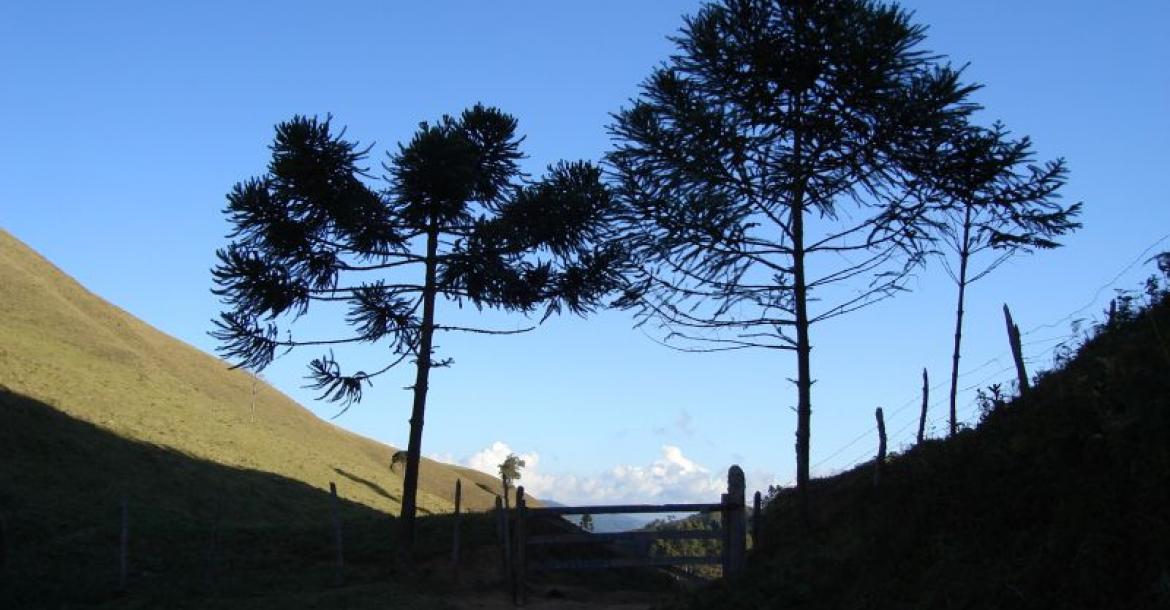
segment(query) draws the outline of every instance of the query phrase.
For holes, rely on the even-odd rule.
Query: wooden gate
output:
[[[719,503],[703,504],[623,505],[527,507],[523,486],[516,490],[514,543],[516,552],[511,553],[513,598],[519,606],[527,602],[526,575],[529,568],[548,570],[572,570],[712,564],[721,564],[725,577],[735,575],[743,569],[746,550],[746,536],[745,478],[741,467],[734,465],[728,470],[728,490]],[[698,530],[638,531],[611,533],[581,533],[529,535],[528,531],[531,518],[543,516],[618,514],[699,513],[720,512],[720,531]],[[722,540],[720,555],[696,556],[623,557],[600,559],[586,559],[528,562],[528,547],[534,545],[589,544],[624,542],[650,543],[654,540],[677,540],[682,539],[701,539]]]

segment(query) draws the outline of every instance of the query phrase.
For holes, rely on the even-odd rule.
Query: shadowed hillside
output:
[[[257,396],[255,422],[250,421],[253,378],[244,371],[229,371],[225,363],[161,333],[91,293],[6,232],[0,231],[0,354],[0,387],[39,400],[73,417],[129,439],[170,448],[199,459],[233,467],[266,471],[327,490],[330,481],[337,481],[345,497],[386,513],[397,513],[402,483],[401,474],[390,472],[390,458],[395,449],[328,424],[263,382]],[[499,486],[493,478],[474,471],[424,460],[419,490],[420,506],[424,513],[449,512],[457,476],[493,489]],[[465,485],[464,504],[473,510],[491,508],[495,497],[478,485]]]
[[[1060,369],[1039,375],[1030,394],[1003,404],[985,401],[980,425],[947,440],[933,440],[888,460],[880,488],[874,488],[873,463],[812,483],[812,527],[801,525],[794,493],[783,491],[764,511],[762,547],[749,556],[749,571],[738,583],[718,585],[692,601],[695,608],[1170,608],[1170,342],[1170,295],[1149,284],[1146,294],[1152,305],[1136,309],[1127,296],[1083,346],[1067,353]]]
[[[403,481],[389,466],[395,449],[326,423],[266,384],[259,389],[254,422],[250,420],[253,377],[157,331],[92,294],[7,233],[0,231],[0,472],[0,517],[3,521],[0,600],[16,599],[19,608],[108,601],[117,586],[119,525],[122,497],[129,498],[131,607],[141,599],[165,599],[192,594],[206,602],[219,596],[266,595],[257,607],[288,606],[273,595],[302,591],[301,601],[359,598],[371,602],[403,592],[385,573],[394,564],[394,522]],[[493,506],[498,480],[471,470],[424,460],[419,495],[423,514],[450,513],[456,478],[463,478],[463,506],[476,511]],[[331,592],[334,552],[330,523],[329,482],[336,482],[346,533],[350,588]],[[448,556],[451,526],[445,518],[420,523],[420,558]],[[495,540],[486,514],[480,527],[469,526],[464,543],[481,546]]]

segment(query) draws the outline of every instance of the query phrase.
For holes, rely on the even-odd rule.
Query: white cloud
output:
[[[713,471],[686,457],[679,446],[663,445],[659,457],[644,465],[617,465],[604,472],[588,475],[546,473],[541,470],[541,463],[539,454],[518,452],[502,441],[496,441],[490,446],[474,454],[463,463],[468,466],[492,475],[498,475],[498,465],[509,453],[517,453],[526,463],[520,482],[534,496],[569,504],[664,503],[689,502],[715,502],[726,489],[726,474],[722,471]],[[772,477],[756,475],[754,479]]]

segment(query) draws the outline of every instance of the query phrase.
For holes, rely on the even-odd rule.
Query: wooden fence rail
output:
[[[511,585],[514,604],[525,605],[527,601],[526,575],[529,567],[547,570],[584,570],[639,567],[659,567],[710,564],[721,564],[725,578],[742,572],[745,559],[747,533],[744,472],[735,464],[728,471],[728,490],[719,503],[585,506],[528,507],[523,486],[517,488],[515,506],[514,551],[511,555]],[[640,531],[592,534],[588,533],[528,535],[532,517],[589,514],[711,513],[720,512],[721,526],[720,531],[686,530]],[[529,566],[527,547],[531,545],[588,544],[633,542],[645,545],[657,540],[689,540],[721,540],[721,554],[708,556],[668,556],[624,557],[597,559],[565,559],[534,562]],[[513,543],[505,534],[505,556]]]

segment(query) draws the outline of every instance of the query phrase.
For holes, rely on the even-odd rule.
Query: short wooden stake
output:
[[[516,530],[516,584],[515,603],[521,606],[526,605],[527,600],[526,577],[526,562],[527,526],[526,522],[527,512],[525,493],[523,486],[519,486],[515,493],[515,500],[517,517]]]
[[[336,486],[334,482],[330,482],[331,508],[331,518],[334,536],[336,551],[336,564],[334,582],[336,586],[344,585],[344,566],[343,537],[339,509],[339,501]]]
[[[760,491],[755,491],[753,502],[752,527],[752,547],[756,549],[760,548],[761,538],[760,540],[761,519],[762,495]]]
[[[453,531],[452,536],[452,565],[456,580],[458,579],[460,558],[460,531],[461,509],[461,480],[457,479],[455,486],[454,501]]]
[[[875,461],[874,482],[875,487],[880,484],[883,466],[886,458],[887,442],[886,431],[882,407],[878,407],[875,412],[877,423],[879,438],[879,445],[877,457]]]
[[[1025,394],[1030,390],[1030,386],[1023,358],[1019,327],[1014,323],[1008,306],[1005,302],[1003,308],[1010,346],[1011,348],[1017,374],[1019,392],[1021,396]]]
[[[118,592],[123,593],[127,591],[128,571],[128,537],[129,533],[128,520],[128,496],[124,493],[121,498],[120,541],[119,581]]]
[[[919,424],[917,435],[917,443],[921,444],[924,439],[928,405],[929,393],[929,385],[928,370],[924,368],[922,374],[923,378],[922,393],[922,400]]]

